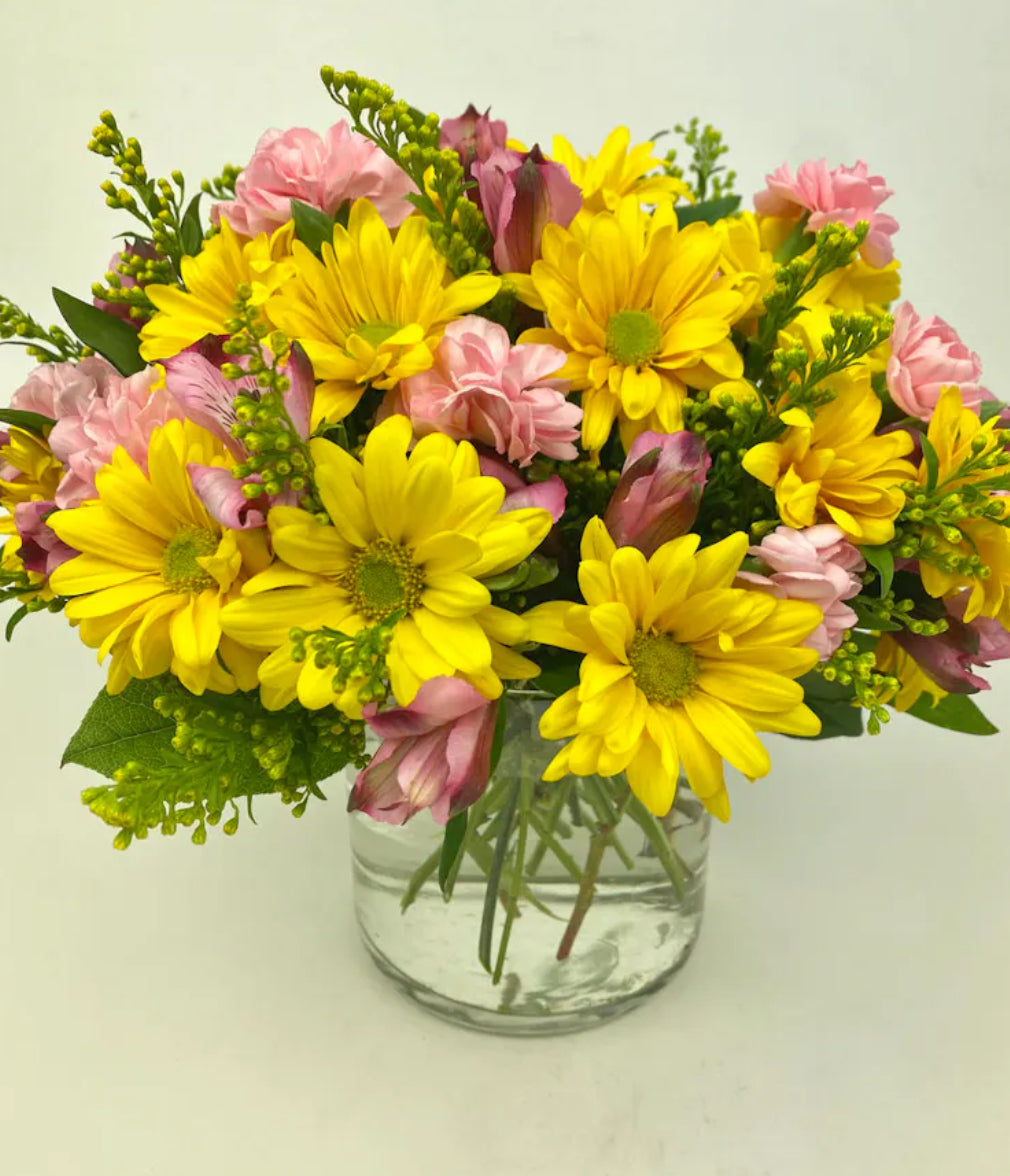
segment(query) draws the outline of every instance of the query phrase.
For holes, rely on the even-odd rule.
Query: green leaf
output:
[[[334,218],[319,210],[294,198],[291,202],[291,212],[294,221],[296,237],[317,256],[321,257],[323,243],[328,243],[332,245],[334,225]]]
[[[195,195],[189,203],[180,224],[179,239],[184,255],[189,256],[195,256],[199,254],[204,240],[204,236],[199,213],[199,205],[203,192]]]
[[[158,679],[145,681],[133,680],[121,694],[109,695],[104,689],[95,699],[65,750],[60,766],[75,763],[94,770],[109,778],[129,761],[147,758],[154,752],[171,753],[171,740],[175,733],[175,722],[154,709],[154,699],[164,692],[164,684]]]
[[[27,605],[21,605],[9,618],[5,630],[5,637],[7,642],[10,643],[17,625],[28,615],[29,611]]]
[[[582,655],[574,652],[550,650],[549,660],[545,659],[548,652],[545,646],[535,655],[543,662],[541,673],[530,683],[535,689],[544,691],[558,697],[578,684]]]
[[[855,737],[863,734],[863,712],[861,707],[854,705],[855,699],[852,689],[837,682],[829,681],[816,671],[811,671],[797,680],[804,689],[806,705],[821,719],[822,727],[821,733],[813,738]]]
[[[38,413],[8,408],[0,408],[0,421],[21,429],[36,436],[44,438],[55,423],[52,419]]]
[[[1007,405],[997,400],[987,400],[980,403],[979,407],[980,419],[984,423],[1007,410]]]
[[[678,224],[680,228],[692,223],[701,222],[711,225],[735,212],[740,204],[740,196],[731,195],[696,203],[692,205],[678,205],[676,209]]]
[[[493,777],[498,765],[503,747],[507,720],[507,696],[503,695],[498,705],[489,761],[489,778]]]
[[[859,549],[868,564],[878,573],[880,580],[880,597],[885,596],[892,586],[895,569],[893,550],[887,546],[859,547]]]
[[[856,614],[858,627],[879,632],[887,632],[900,631],[903,627],[875,610],[872,602],[859,597],[849,599],[845,603],[851,607]]]
[[[930,695],[923,693],[907,713],[925,722],[950,730],[963,733],[979,735],[990,735],[998,733],[998,728],[989,721],[970,696],[962,694],[948,694],[935,705],[931,705]]]
[[[807,230],[807,224],[810,214],[804,214],[800,221],[796,224],[789,235],[774,254],[774,260],[777,264],[782,265],[807,252],[815,243],[815,235]]]
[[[939,458],[934,447],[926,435],[922,434],[919,439],[927,471],[927,483],[926,488],[927,492],[932,492],[936,487],[939,475]]]
[[[57,288],[53,288],[53,297],[68,326],[80,341],[111,362],[123,376],[128,376],[143,370],[145,364],[139,354],[139,334],[133,327],[112,315]]]
[[[454,815],[446,824],[443,843],[438,865],[438,879],[440,888],[446,896],[448,881],[462,852],[467,830],[468,819],[466,810]]]

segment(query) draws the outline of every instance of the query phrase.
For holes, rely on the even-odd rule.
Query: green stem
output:
[[[533,787],[528,774],[524,772],[521,779],[518,813],[518,832],[514,863],[508,889],[509,901],[500,940],[492,981],[496,985],[500,982],[504,966],[513,924],[519,912],[518,905],[518,898],[523,886],[523,869],[525,860]]]
[[[418,893],[425,883],[437,869],[442,850],[440,845],[412,874],[401,900],[401,911],[405,912],[416,898]]]
[[[569,957],[580,929],[594,897],[596,882],[606,849],[613,831],[611,827],[604,823],[592,834],[584,871],[575,903],[556,955],[557,961],[564,961]]]
[[[559,782],[545,818],[536,817],[533,822],[541,839],[531,855],[527,869],[530,876],[535,877],[548,847],[556,853],[553,846],[548,843],[552,839],[573,782],[567,779]]]
[[[629,789],[617,808],[607,790],[607,785],[595,779],[585,780],[587,797],[594,808],[601,823],[611,826],[610,843],[627,870],[634,870],[634,860],[624,847],[617,835],[616,831],[624,814],[631,793]]]

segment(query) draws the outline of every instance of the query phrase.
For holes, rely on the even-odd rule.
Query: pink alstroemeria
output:
[[[802,162],[794,176],[788,165],[784,164],[766,178],[767,188],[754,196],[754,208],[760,215],[798,219],[804,210],[809,212],[808,228],[814,233],[831,222],[839,222],[851,229],[860,221],[869,222],[869,230],[861,248],[861,254],[869,265],[880,268],[890,263],[894,255],[891,238],[900,226],[894,218],[876,210],[892,193],[881,176],[870,176],[866,162],[860,160],[852,167],[829,168],[825,159]]]
[[[972,671],[975,667],[986,669],[994,661],[1010,658],[1010,635],[996,619],[977,617],[967,624],[962,620],[970,593],[965,592],[946,601],[948,629],[937,636],[918,635],[905,631],[894,634],[895,640],[936,684],[949,693],[974,693],[992,688],[987,681]]]
[[[236,232],[249,237],[274,230],[291,219],[291,203],[294,199],[333,216],[345,202],[368,197],[388,226],[395,229],[414,209],[405,197],[416,190],[411,180],[388,156],[366,138],[351,129],[346,121],[339,121],[322,136],[306,128],[270,129],[259,138],[253,156],[236,181],[236,200],[217,203],[211,209],[211,220],[218,225],[222,214]]]
[[[530,273],[534,262],[541,257],[541,240],[545,226],[550,223],[568,226],[582,206],[582,194],[563,165],[545,159],[538,146],[526,154],[502,149],[473,166],[473,174],[478,183],[479,202],[494,239],[493,258],[496,268],[501,272]]]
[[[496,151],[505,149],[508,135],[505,121],[490,119],[490,108],[481,115],[471,102],[461,117],[442,120],[440,131],[440,147],[455,150],[459,155],[468,179],[474,162],[484,162]]]
[[[616,488],[604,515],[605,525],[618,546],[634,546],[648,556],[664,543],[687,533],[691,528],[697,515],[711,461],[704,443],[696,434],[686,431],[667,434],[648,431],[639,435],[630,447]]]
[[[239,393],[258,398],[260,389],[254,376],[231,380],[222,375],[219,364],[226,358],[215,340],[207,340],[164,362],[166,387],[190,419],[217,435],[238,460],[248,456],[242,444],[231,432],[236,423],[235,398]],[[290,492],[272,497],[260,492],[249,497],[244,487],[261,485],[259,474],[237,480],[227,468],[190,463],[188,469],[195,492],[209,512],[223,526],[240,530],[264,527],[269,506],[279,504],[294,505],[298,496]],[[298,434],[304,439],[309,436],[311,407],[315,384],[311,365],[301,348],[295,344],[284,372],[290,385],[284,396],[285,407]]]
[[[481,453],[479,459],[481,475],[498,479],[504,485],[506,493],[501,512],[530,508],[546,509],[554,522],[558,522],[564,513],[568,489],[559,475],[555,474],[540,482],[528,483],[514,466],[494,455]]]
[[[430,809],[435,822],[444,825],[451,816],[472,804],[487,787],[498,702],[489,700],[463,679],[437,677],[424,682],[411,705],[375,714],[374,705],[364,711],[369,728],[384,741],[368,765],[357,777],[348,805],[350,811],[361,811],[380,821],[398,826],[423,809]]]
[[[575,460],[582,408],[566,399],[568,382],[553,375],[563,366],[566,356],[561,350],[545,344],[511,344],[505,328],[477,315],[468,315],[447,325],[430,370],[403,380],[387,404],[387,411],[401,411],[410,417],[418,437],[434,432],[483,444],[522,466],[529,465],[538,453],[559,460]]]
[[[19,554],[26,570],[48,576],[60,565],[79,553],[59,539],[46,522],[47,516],[57,509],[56,502],[30,501],[16,504],[14,511],[14,521],[21,543]]]
[[[938,316],[920,317],[910,303],[905,301],[895,309],[890,354],[886,370],[887,387],[892,399],[906,414],[929,422],[944,387],[955,385],[960,389],[963,405],[977,411],[982,401],[992,399],[992,394],[978,384],[982,371],[979,357],[962,342],[956,330]]]
[[[737,581],[763,588],[780,598],[809,601],[819,605],[825,618],[803,644],[816,650],[823,661],[832,655],[841,643],[845,632],[856,623],[856,614],[845,602],[858,594],[863,585],[859,575],[866,567],[865,561],[856,547],[847,540],[841,529],[833,524],[820,524],[798,530],[781,525],[748,551],[767,569],[765,573],[738,572]]]
[[[122,446],[140,467],[145,468],[150,434],[168,420],[182,416],[179,407],[163,388],[156,389],[158,370],[152,366],[126,378],[101,357],[89,357],[77,363],[46,364],[36,369],[12,398],[13,408],[37,412],[57,422],[49,435],[50,449],[67,470],[56,491],[56,505],[67,510],[96,495],[94,474],[111,459],[116,448]]]

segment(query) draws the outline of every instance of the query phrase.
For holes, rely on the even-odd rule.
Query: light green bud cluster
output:
[[[89,352],[82,344],[58,326],[44,328],[36,320],[7,298],[0,294],[0,344],[24,346],[31,357],[42,362],[76,361]]]
[[[856,640],[845,639],[829,660],[816,667],[826,680],[852,689],[855,703],[868,712],[867,731],[874,735],[879,734],[883,725],[890,721],[890,715],[886,707],[886,701],[894,696],[901,685],[895,677],[877,672],[875,653],[871,650],[861,652]]]
[[[394,630],[403,614],[401,610],[351,636],[330,628],[308,631],[298,628],[291,630],[291,657],[298,663],[310,658],[318,669],[333,668],[332,689],[338,698],[350,689],[361,706],[385,701],[388,693],[386,659]]]

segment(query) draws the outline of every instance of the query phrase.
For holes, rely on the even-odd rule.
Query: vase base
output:
[[[363,929],[359,928],[363,943],[374,963],[404,996],[441,1019],[470,1030],[504,1036],[525,1037],[565,1035],[591,1029],[631,1012],[668,984],[691,956],[696,939],[692,940],[674,964],[659,975],[654,975],[636,991],[606,1000],[593,1000],[590,993],[586,994],[585,1003],[561,1009],[537,1009],[530,1007],[515,1007],[514,994],[507,978],[497,987],[502,999],[497,1008],[456,1000],[422,984],[401,970],[372,943]],[[588,978],[583,975],[577,978],[581,989]],[[563,970],[567,963],[557,966]]]

